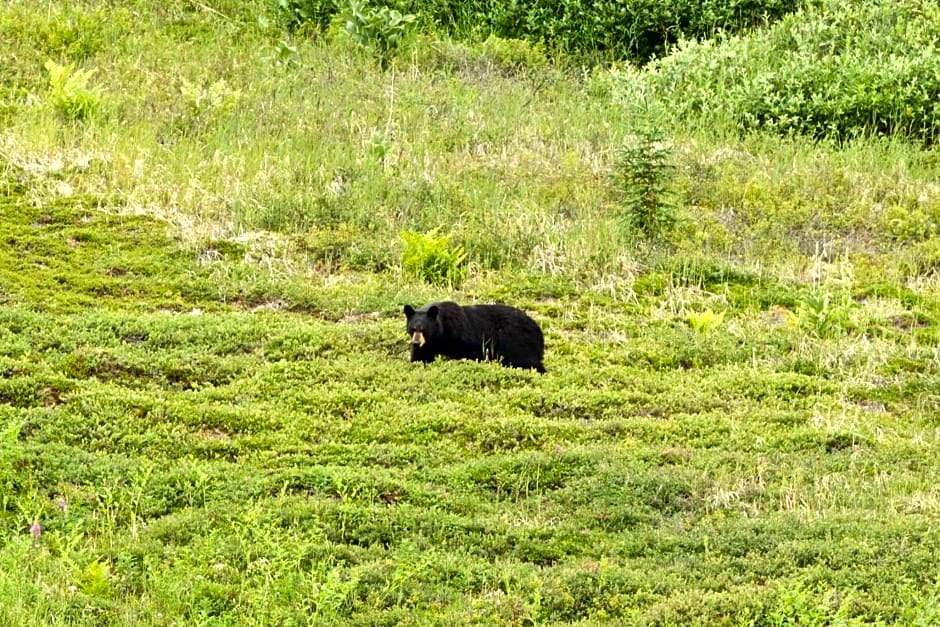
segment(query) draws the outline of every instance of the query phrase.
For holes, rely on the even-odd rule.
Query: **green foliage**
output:
[[[300,29],[309,24],[313,25],[316,29],[322,32],[326,29],[335,14],[340,10],[336,0],[269,0],[271,6],[281,25],[292,31]]]
[[[475,47],[484,57],[491,60],[494,64],[508,72],[514,73],[541,68],[547,64],[547,58],[540,45],[531,43],[523,39],[505,39],[495,35],[491,35]]]
[[[77,70],[73,63],[63,66],[56,63],[51,60],[47,60],[44,65],[49,75],[49,101],[53,108],[67,120],[84,120],[90,117],[100,109],[101,101],[101,93],[99,89],[90,85],[91,78],[96,72],[95,68],[88,70]]]
[[[451,244],[449,234],[439,234],[439,229],[434,229],[426,233],[402,231],[401,236],[404,243],[404,249],[402,253],[402,268],[409,275],[432,284],[457,286],[466,275],[466,254],[461,246]]]
[[[778,19],[802,5],[802,0],[718,0],[665,2],[658,0],[624,0],[617,2],[593,2],[589,0],[522,0],[517,2],[433,0],[379,0],[372,9],[364,10],[355,2],[351,10],[362,15],[355,20],[367,24],[378,23],[370,29],[382,28],[402,14],[420,15],[425,29],[441,32],[463,39],[484,39],[495,36],[504,41],[523,40],[550,50],[561,50],[578,55],[611,59],[630,59],[642,62],[665,53],[670,45],[682,38],[707,37],[719,31],[738,32]],[[275,12],[285,26],[294,30],[308,22],[323,31],[338,9],[335,0],[272,0]],[[367,32],[365,38],[370,45],[375,44],[376,36]]]
[[[796,314],[797,321],[801,329],[819,338],[831,338],[845,333],[852,327],[850,313],[856,306],[848,294],[842,293],[835,296],[827,290],[818,290],[806,296],[800,301]]]
[[[269,60],[275,67],[282,67],[295,68],[299,65],[298,58],[298,51],[297,47],[292,45],[282,39],[276,46],[272,54],[270,55]]]
[[[910,602],[903,613],[902,618],[903,622],[918,627],[926,627],[940,621],[940,581],[934,584],[933,589],[929,589],[923,594],[916,592],[906,592],[905,594],[910,595]]]
[[[685,42],[677,52],[653,64],[640,80],[680,118],[690,120],[702,118],[727,122],[742,130],[761,129],[783,134],[797,133],[816,138],[844,140],[860,135],[897,135],[931,143],[940,131],[940,52],[935,45],[936,26],[940,21],[940,5],[934,0],[882,0],[860,3],[849,0],[826,0],[814,3],[757,33],[700,42]],[[637,87],[626,87],[629,94],[636,93]],[[624,82],[634,84],[634,76]]]
[[[179,307],[218,295],[217,286],[210,276],[211,269],[203,268],[198,279],[190,273],[193,254],[182,254],[165,233],[153,228],[153,222],[143,217],[109,215],[95,208],[106,200],[91,197],[73,196],[67,199],[51,199],[40,207],[24,207],[0,201],[0,216],[8,243],[0,252],[0,277],[7,302],[33,302],[52,310],[80,308],[93,303],[122,300],[152,307]],[[28,275],[20,271],[21,263],[33,269]],[[106,248],[101,248],[101,243],[111,242]]]
[[[710,309],[699,312],[691,312],[686,314],[686,318],[695,333],[701,335],[706,335],[720,328],[724,320],[725,311],[716,313]]]
[[[111,594],[110,569],[108,565],[99,561],[95,560],[88,563],[80,572],[78,578],[78,587],[81,592],[92,597],[106,597]]]
[[[673,180],[675,167],[671,160],[671,150],[658,131],[644,131],[637,135],[629,137],[626,143],[618,151],[612,174],[612,180],[619,204],[623,213],[621,217],[629,228],[650,239],[660,239],[668,237],[677,220],[672,197]]]
[[[475,25],[469,22],[464,28],[490,27],[496,35],[509,38],[523,38],[542,43],[549,48],[590,55],[599,53],[608,58],[628,59],[643,62],[664,53],[670,44],[682,38],[697,38],[711,35],[719,30],[734,32],[761,24],[768,19],[775,20],[801,5],[798,0],[771,0],[744,3],[720,0],[666,2],[643,0],[629,0],[618,2],[594,2],[590,0],[528,0],[510,3],[500,3],[484,0],[464,7],[463,12],[479,22]]]
[[[388,69],[400,42],[408,33],[417,16],[413,14],[403,14],[397,10],[386,6],[369,6],[362,0],[349,0],[346,12],[345,30],[359,46],[371,50],[379,60],[383,69]]]
[[[17,478],[17,467],[21,460],[23,452],[18,442],[19,435],[22,425],[19,421],[11,420],[0,429],[0,488],[3,492],[0,496],[0,515],[6,513],[12,502],[12,498],[16,494],[19,482]]]
[[[189,109],[189,113],[194,117],[200,117],[212,112],[223,111],[228,111],[236,106],[240,95],[239,90],[230,88],[224,79],[220,79],[207,86],[197,84],[182,78],[180,90],[184,102]]]
[[[895,205],[886,209],[882,215],[882,225],[886,232],[899,242],[935,242],[937,237],[940,233],[940,210],[933,210],[928,206],[903,207]]]
[[[767,612],[766,624],[771,627],[786,627],[796,625],[830,625],[834,624],[848,626],[867,624],[867,621],[853,620],[851,616],[852,593],[840,597],[823,590],[813,590],[801,582],[795,582],[788,586],[782,586],[773,607]]]
[[[187,133],[194,133],[215,123],[221,115],[231,112],[237,105],[241,96],[240,91],[229,86],[225,79],[220,79],[207,85],[192,82],[182,77],[179,89],[184,110],[175,124],[183,131]]]
[[[38,15],[28,10],[34,7],[24,3],[9,3],[8,19],[0,25],[4,35],[10,39],[19,36],[28,38],[36,60],[50,58],[71,59],[84,64],[112,41],[111,36],[117,35],[111,28],[119,29],[128,25],[128,15],[122,10],[102,10],[97,6],[85,7],[73,5],[48,5],[45,11]],[[15,62],[19,59],[8,59]]]

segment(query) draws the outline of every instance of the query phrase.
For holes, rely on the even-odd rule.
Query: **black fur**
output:
[[[464,306],[448,301],[431,304],[418,310],[406,304],[404,310],[407,320],[407,332],[412,339],[411,362],[431,362],[439,355],[455,359],[494,360],[507,366],[534,369],[542,374],[546,371],[543,365],[544,343],[543,334],[537,323],[520,309],[501,304]],[[422,337],[424,341],[423,346],[418,343]]]

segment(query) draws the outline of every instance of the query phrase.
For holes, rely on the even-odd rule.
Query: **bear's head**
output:
[[[439,316],[439,308],[435,305],[431,305],[426,308],[419,310],[415,310],[411,305],[404,305],[404,312],[407,322],[407,332],[411,338],[411,343],[413,348],[421,349],[430,341],[436,337],[441,335],[441,322]]]

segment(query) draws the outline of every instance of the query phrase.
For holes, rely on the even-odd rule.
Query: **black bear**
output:
[[[429,363],[439,355],[456,359],[495,360],[507,366],[534,369],[542,374],[546,371],[543,365],[544,341],[543,334],[537,323],[520,309],[500,304],[461,306],[453,302],[445,301],[430,304],[418,310],[409,305],[403,306],[407,321],[407,332],[411,338],[411,361]]]

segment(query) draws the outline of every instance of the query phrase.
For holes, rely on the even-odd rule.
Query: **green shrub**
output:
[[[765,30],[751,35],[683,44],[678,52],[647,67],[643,74],[625,74],[623,100],[651,92],[682,119],[693,120],[705,115],[710,121],[726,119],[740,130],[767,129],[783,135],[796,134],[841,140],[860,135],[901,135],[931,143],[940,131],[940,49],[935,44],[940,7],[936,0],[877,0],[863,4],[847,0],[827,0],[789,16]]]
[[[799,7],[804,0],[620,0],[616,2],[596,2],[592,0],[518,0],[514,2],[498,2],[494,0],[472,0],[465,2],[450,0],[378,0],[373,10],[420,15],[424,30],[443,32],[452,36],[481,40],[493,35],[505,40],[526,40],[550,50],[560,50],[580,55],[636,60],[644,62],[666,51],[669,45],[683,37],[696,38],[709,36],[719,31],[735,32],[777,19]],[[333,0],[274,0],[274,8],[281,22],[293,29],[312,22],[322,31],[337,10]]]
[[[333,17],[339,10],[336,0],[271,0],[271,6],[280,24],[289,30],[297,30],[309,24],[321,31],[325,30]]]
[[[726,313],[723,311],[717,313],[710,309],[699,312],[690,312],[686,314],[686,319],[694,332],[698,335],[707,335],[721,327]]]
[[[767,624],[772,626],[803,625],[825,625],[829,624],[850,625],[860,625],[865,623],[859,619],[852,620],[849,615],[853,598],[851,591],[838,593],[811,587],[800,581],[781,583],[775,592],[776,596],[775,602],[768,612],[766,618]]]
[[[839,293],[833,294],[824,290],[818,290],[803,298],[797,307],[796,320],[800,329],[818,338],[824,339],[838,337],[844,334],[852,328],[851,311],[857,307],[848,293]]]
[[[73,64],[62,66],[51,60],[47,60],[44,66],[49,75],[49,99],[53,107],[67,120],[82,120],[88,118],[99,109],[101,101],[100,90],[89,85],[90,81],[96,70],[76,70]]]
[[[389,67],[394,53],[416,19],[415,14],[404,14],[386,6],[372,7],[355,0],[350,0],[345,26],[348,33],[359,46],[372,50],[384,69]]]
[[[404,241],[404,248],[401,265],[406,273],[432,284],[447,284],[456,285],[464,278],[466,270],[464,265],[466,255],[462,247],[450,245],[450,235],[438,235],[438,229],[434,229],[425,234],[403,230],[401,236]]]
[[[547,59],[544,52],[539,45],[531,43],[522,39],[505,39],[491,34],[487,39],[478,45],[478,50],[484,58],[490,60],[493,64],[509,73],[516,73],[529,68],[537,68],[546,65]]]
[[[797,0],[773,0],[745,2],[722,0],[621,0],[617,2],[596,2],[592,0],[530,0],[510,3],[481,2],[488,10],[478,11],[474,18],[492,26],[493,32],[503,37],[519,37],[543,43],[549,48],[588,54],[600,53],[609,58],[631,59],[644,62],[666,51],[669,45],[682,37],[697,38],[711,35],[720,29],[733,32],[760,24],[769,19],[776,19],[798,7],[802,3]]]
[[[645,131],[633,137],[619,150],[612,177],[614,186],[623,212],[622,217],[629,227],[649,239],[657,239],[667,236],[677,221],[671,197],[671,185],[674,167],[670,160],[671,151],[657,131]]]

